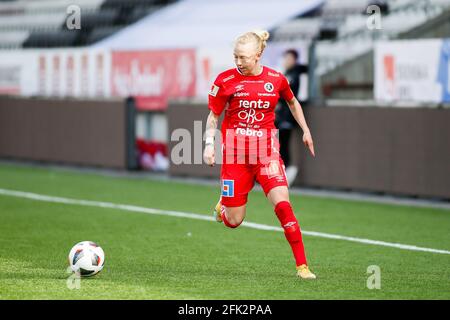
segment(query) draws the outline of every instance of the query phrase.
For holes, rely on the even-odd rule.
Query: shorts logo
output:
[[[271,160],[267,166],[267,174],[270,180],[271,177],[272,178],[281,176],[281,172],[278,160]]]
[[[268,82],[264,84],[264,89],[268,92],[272,92],[274,89],[274,87],[272,83]]]
[[[213,85],[210,91],[209,90],[209,95],[214,96],[212,97],[216,97],[217,94],[219,90],[219,87],[217,85]]]
[[[224,180],[226,179],[222,180],[222,194],[220,194],[224,197],[234,197],[234,180]]]

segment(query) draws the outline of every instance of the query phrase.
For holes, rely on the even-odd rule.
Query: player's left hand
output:
[[[313,157],[314,156],[315,158],[315,155],[313,141],[311,133],[309,131],[305,131],[303,135],[303,142],[309,149]]]

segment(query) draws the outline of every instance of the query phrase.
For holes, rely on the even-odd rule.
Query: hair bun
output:
[[[253,31],[247,32],[239,36],[236,40],[235,45],[237,44],[244,43],[242,44],[249,43],[249,42],[254,43],[256,51],[260,54],[263,52],[267,44],[266,42],[269,37],[269,32],[265,30],[255,30]]]
[[[254,33],[263,41],[267,41],[269,39],[270,35],[268,31],[266,30],[254,30],[253,33]]]

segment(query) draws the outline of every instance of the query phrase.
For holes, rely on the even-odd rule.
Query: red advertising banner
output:
[[[111,95],[124,97],[133,96],[137,98],[137,104],[140,109],[150,109],[152,110],[163,109],[167,108],[167,100],[170,98],[193,97],[196,93],[196,82],[195,49],[173,50],[131,51],[113,51],[111,65]]]

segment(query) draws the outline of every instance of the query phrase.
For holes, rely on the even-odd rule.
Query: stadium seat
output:
[[[55,47],[69,47],[74,46],[79,35],[80,31],[78,30],[51,30],[53,31],[40,32],[36,31],[31,33],[27,40],[23,44],[23,48],[48,47],[48,48]]]
[[[320,29],[321,21],[320,17],[310,17],[304,18],[300,18],[289,21],[278,28],[275,29],[272,33],[272,40],[277,41],[293,41],[297,39],[305,39],[303,40],[314,39],[318,34]]]
[[[21,48],[23,44],[28,37],[29,35],[29,31],[25,30],[20,30],[16,31],[0,31],[0,49],[14,49]]]
[[[102,3],[101,8],[130,8],[132,9],[138,7],[148,7],[158,5],[163,5],[168,3],[172,1],[152,0],[130,0],[126,1],[120,0],[106,0]]]
[[[318,66],[317,71],[322,74],[363,53],[371,50],[374,41],[382,39],[394,39],[400,35],[432,19],[450,8],[450,1],[446,0],[426,1],[402,0],[370,0],[366,1],[356,0],[327,0],[311,18],[300,17],[284,23],[273,30],[271,41],[319,40],[316,44]],[[383,15],[381,22],[383,28],[374,30],[366,28],[367,18],[367,6],[373,4],[378,5]],[[311,36],[316,33],[317,37]]]
[[[117,9],[110,9],[104,9],[100,11],[91,12],[83,14],[81,20],[82,18],[82,29],[91,29],[95,27],[105,26],[109,26],[113,25],[118,15]]]
[[[5,16],[0,19],[0,30],[6,31],[9,30],[36,30],[55,29],[59,27],[65,20],[66,15],[65,12],[60,13],[56,12],[51,13],[26,14],[20,15],[11,15]]]
[[[88,45],[92,44],[105,38],[111,35],[116,32],[123,28],[120,26],[107,26],[105,27],[100,27],[93,29],[91,33],[87,36],[86,43]]]
[[[19,48],[23,45],[25,47],[54,47],[60,45],[64,47],[69,46],[82,46],[96,42],[156,11],[175,0],[43,0],[39,1],[27,0],[0,0],[0,48]],[[70,5],[75,5],[79,7],[81,12],[81,30],[67,32],[66,21],[68,14],[67,10]]]

